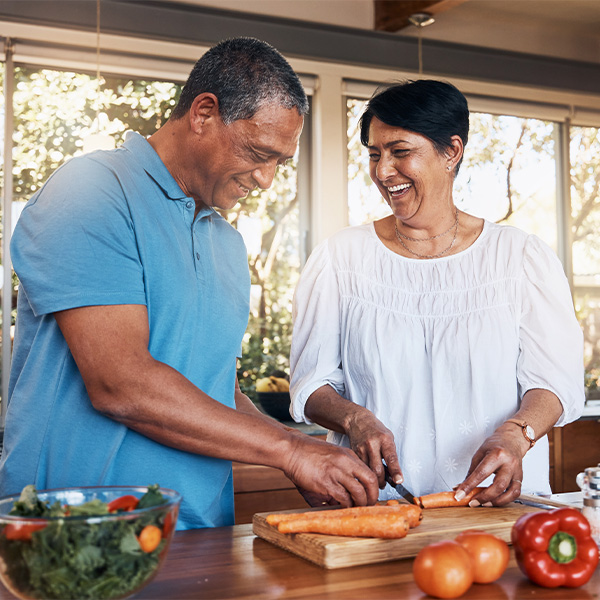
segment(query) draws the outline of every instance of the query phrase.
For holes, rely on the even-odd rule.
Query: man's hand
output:
[[[294,443],[292,452],[286,466],[283,470],[287,477],[298,487],[305,491],[304,495],[309,504],[316,503],[340,504],[345,507],[372,505],[378,500],[378,481],[374,473],[349,449],[336,446],[320,440],[316,440],[308,436],[293,436]]]

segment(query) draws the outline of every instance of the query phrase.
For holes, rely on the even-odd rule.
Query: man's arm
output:
[[[296,485],[331,496],[344,505],[374,503],[377,498],[377,482],[370,470],[351,452],[308,437],[294,435],[275,422],[254,411],[232,409],[214,400],[195,386],[176,370],[154,359],[148,351],[149,332],[146,306],[141,305],[83,307],[55,313],[55,317],[81,373],[93,406],[101,413],[160,443],[189,452],[242,462],[260,464],[280,468]]]

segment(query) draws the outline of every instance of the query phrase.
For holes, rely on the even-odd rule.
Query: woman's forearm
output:
[[[554,426],[562,414],[563,410],[561,402],[555,394],[545,389],[536,388],[528,391],[524,396],[518,411],[510,417],[510,422],[502,424],[499,428],[506,429],[518,427],[513,421],[518,421],[529,425],[534,429],[536,441],[547,434]],[[527,440],[523,438],[524,455],[529,448]]]
[[[312,421],[330,430],[345,434],[349,433],[352,419],[361,413],[368,410],[340,396],[330,385],[324,385],[311,394],[306,403],[304,413]]]

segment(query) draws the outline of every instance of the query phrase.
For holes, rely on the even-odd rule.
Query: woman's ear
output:
[[[447,170],[453,172],[460,161],[463,155],[464,150],[464,146],[462,140],[459,135],[455,135],[451,137],[451,144],[445,151],[445,155],[447,158]]]

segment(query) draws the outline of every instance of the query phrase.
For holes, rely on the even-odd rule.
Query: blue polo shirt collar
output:
[[[182,190],[150,143],[143,136],[138,133],[130,130],[126,135],[125,141],[123,147],[130,151],[136,160],[153,180],[158,184],[167,197],[173,200],[188,200],[190,199]],[[222,217],[215,210],[209,207],[202,207],[198,213],[196,220],[209,216]]]
[[[187,198],[186,194],[182,190],[150,143],[141,135],[136,132],[131,131],[126,134],[125,141],[123,147],[130,151],[136,160],[148,174],[161,188],[164,192],[166,196],[173,200],[181,200]]]

